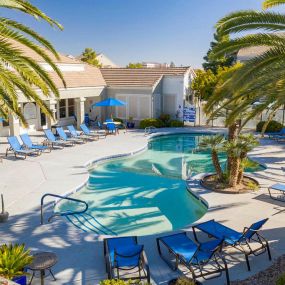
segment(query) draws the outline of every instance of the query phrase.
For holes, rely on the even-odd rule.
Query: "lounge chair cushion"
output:
[[[224,239],[224,241],[228,244],[233,245],[237,242],[243,237],[243,233],[238,232],[219,223],[213,220],[211,220],[200,224],[194,227],[218,239]]]
[[[123,267],[134,267],[139,266],[140,258],[141,254],[143,250],[143,245],[130,245],[130,246],[115,248],[114,252],[110,252],[110,256],[112,265],[118,267],[122,268]]]
[[[251,225],[244,235],[247,239],[249,239],[259,230],[260,230],[263,225],[267,222],[268,218],[261,220]]]
[[[204,243],[198,244],[194,243],[185,233],[181,233],[161,238],[159,239],[162,241],[176,254],[187,263],[196,264],[203,262],[207,262],[212,256],[217,247],[222,244],[222,240],[215,239]]]
[[[198,248],[198,245],[196,244],[183,233],[178,233],[180,234],[175,234],[173,235],[160,238],[160,240],[166,244],[174,253],[178,254],[183,257],[183,259],[187,262],[192,259]]]

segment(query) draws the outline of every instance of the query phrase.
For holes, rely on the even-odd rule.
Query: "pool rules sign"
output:
[[[184,107],[183,112],[183,121],[186,122],[190,122],[195,123],[196,117],[196,110],[194,106],[189,106],[191,107]]]

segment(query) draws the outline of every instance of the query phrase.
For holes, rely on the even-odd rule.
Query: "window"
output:
[[[59,114],[60,118],[65,118],[66,116],[66,101],[65,99],[61,99],[59,102]]]
[[[68,99],[68,116],[71,117],[75,115],[75,100],[73,99]]]

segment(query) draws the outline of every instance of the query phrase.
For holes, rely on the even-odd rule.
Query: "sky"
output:
[[[200,68],[213,36],[215,23],[222,17],[233,11],[249,9],[260,10],[262,0],[32,0],[31,2],[51,17],[61,23],[64,27],[63,31],[51,27],[43,22],[39,22],[28,16],[18,12],[2,10],[1,16],[7,16],[28,25],[45,37],[55,46],[58,51],[64,54],[79,55],[87,47],[92,47],[97,53],[102,52],[118,65],[124,66],[131,62],[153,61],[170,63],[172,60],[177,66],[184,65],[190,65],[195,68]]]

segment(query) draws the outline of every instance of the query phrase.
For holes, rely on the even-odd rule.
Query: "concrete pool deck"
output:
[[[112,155],[132,152],[142,148],[147,144],[147,139],[141,131],[133,131],[125,134],[121,132],[119,136],[109,136],[105,139],[98,141],[54,151],[37,157],[29,157],[25,160],[15,160],[11,155],[0,164],[0,193],[4,193],[6,208],[11,216],[7,224],[0,224],[1,243],[10,242],[24,243],[33,250],[46,250],[55,252],[59,258],[58,264],[53,268],[58,280],[54,283],[48,275],[45,284],[96,284],[106,277],[104,263],[102,244],[102,237],[97,237],[90,233],[84,233],[62,219],[57,219],[51,223],[40,226],[40,197],[46,193],[63,194],[83,184],[88,178],[88,171],[84,166],[88,161]],[[210,207],[207,213],[200,221],[211,219],[215,219],[235,229],[240,230],[254,222],[265,217],[271,218],[262,230],[263,235],[269,239],[272,252],[273,259],[285,253],[285,231],[284,222],[285,212],[284,203],[271,200],[267,194],[267,186],[277,182],[285,182],[283,167],[285,167],[285,146],[268,140],[262,140],[261,145],[252,152],[250,156],[269,167],[265,170],[251,175],[260,181],[261,191],[241,195],[212,193],[200,187],[198,181],[190,181],[190,186],[193,191],[197,192],[208,202]],[[145,237],[139,237],[139,241],[144,244],[149,261],[153,283],[166,284],[168,280],[176,276],[160,258],[157,253],[154,235]],[[270,265],[266,254],[250,258],[252,269],[250,273],[246,270],[246,265],[243,257],[235,252],[232,258],[227,256],[229,263],[231,280],[241,279],[264,269]],[[198,131],[216,132],[221,130],[213,129],[186,128],[185,132]],[[223,275],[220,279],[204,282],[206,284],[224,284],[225,280]],[[4,153],[7,146],[4,138],[0,138],[0,153]],[[44,139],[37,133],[33,140],[40,141]],[[32,284],[37,284],[37,278]],[[49,206],[46,211],[51,211]]]

